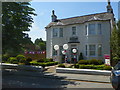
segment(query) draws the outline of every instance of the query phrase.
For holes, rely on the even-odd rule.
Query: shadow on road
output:
[[[66,77],[62,76],[56,76],[55,74],[47,72],[41,72],[29,71],[17,70],[13,69],[15,70],[8,69],[10,70],[5,69],[7,70],[3,70],[2,73],[2,86],[3,90],[5,88],[68,88],[66,87],[69,83],[71,85],[75,85],[75,83],[74,82],[65,80]]]

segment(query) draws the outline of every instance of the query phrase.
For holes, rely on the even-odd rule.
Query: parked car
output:
[[[110,78],[112,85],[115,90],[120,90],[120,60],[113,68],[111,72],[111,77]]]

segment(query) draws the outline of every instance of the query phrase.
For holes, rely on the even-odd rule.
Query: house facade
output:
[[[54,12],[54,9],[52,12],[52,22],[48,24],[45,28],[46,28],[47,39],[46,46],[46,57],[48,58],[52,58],[56,61],[60,61],[60,63],[63,59],[68,61],[70,62],[74,62],[74,60],[78,61],[79,59],[80,54],[82,54],[83,58],[83,59],[87,60],[92,59],[97,59],[105,61],[104,60],[104,55],[106,54],[110,55],[110,37],[114,22],[114,17],[113,10],[110,4],[110,1],[108,1],[107,10],[107,12],[93,14],[81,16],[74,17],[63,19],[57,19],[57,17]],[[65,50],[63,47],[66,43],[68,45],[68,49]],[[56,45],[59,47],[58,50],[55,50],[54,47]],[[61,53],[64,51],[66,53]],[[65,56],[64,58],[62,57]]]

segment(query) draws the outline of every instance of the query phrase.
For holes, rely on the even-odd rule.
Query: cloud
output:
[[[30,36],[32,41],[34,42],[37,38],[43,38],[41,39],[46,40],[46,33],[44,29],[45,28],[40,28],[38,24],[34,23],[32,24],[32,28],[30,28],[30,32],[28,32],[29,36]]]

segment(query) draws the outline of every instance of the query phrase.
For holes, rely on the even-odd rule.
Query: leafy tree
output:
[[[114,26],[111,37],[111,53],[112,57],[111,58],[113,66],[118,62],[119,59],[120,61],[120,22],[119,20],[116,26]]]
[[[38,38],[35,40],[35,44],[37,49],[38,48],[37,50],[42,50],[43,51],[46,50],[46,42],[42,40],[42,38],[39,39]],[[39,47],[39,48],[38,47]]]
[[[3,54],[15,54],[20,53],[23,49],[25,44],[28,43],[32,43],[30,38],[29,38],[28,34],[24,33],[27,31],[30,31],[29,26],[30,28],[33,21],[32,15],[37,15],[34,13],[34,9],[30,7],[30,3],[28,2],[2,2],[2,15],[3,13],[2,22],[2,41]]]

